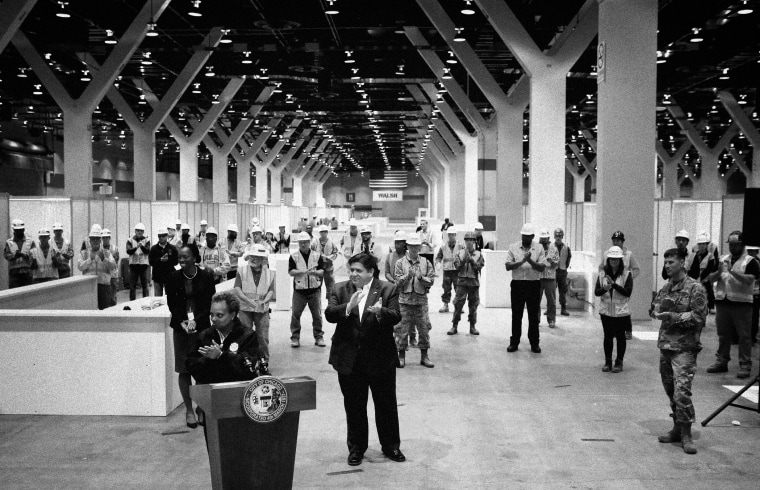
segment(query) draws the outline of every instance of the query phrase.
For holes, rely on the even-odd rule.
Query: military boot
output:
[[[688,423],[681,423],[681,439],[683,451],[687,454],[697,454],[697,449],[692,439],[691,430],[691,425],[693,424],[686,422]]]
[[[458,332],[457,328],[458,324],[457,323],[453,323],[451,328],[447,333],[447,335],[456,335]]]
[[[429,349],[421,349],[421,357],[420,364],[428,368],[432,368],[435,366],[434,365],[430,360],[427,353]]]
[[[448,313],[449,311],[449,305],[448,303],[444,303],[442,307],[439,309],[439,313]]]
[[[670,414],[670,417],[673,418],[674,425],[672,430],[667,433],[658,437],[658,441],[661,443],[666,443],[681,442],[681,430],[680,423],[676,422],[674,414]]]
[[[472,335],[479,335],[479,331],[476,328],[474,323],[470,323],[470,328],[469,333]]]
[[[399,364],[398,365],[399,368],[404,368],[405,366],[405,350],[399,350],[398,353]]]

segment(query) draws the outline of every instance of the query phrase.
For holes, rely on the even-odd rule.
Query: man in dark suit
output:
[[[393,461],[404,462],[405,457],[399,448],[400,442],[396,392],[396,370],[398,358],[392,329],[401,319],[397,292],[394,285],[379,280],[377,260],[371,254],[361,253],[349,258],[349,281],[336,284],[325,312],[326,321],[337,324],[328,361],[338,373],[340,387],[344,397],[348,431],[347,442],[349,451],[348,464],[352,466],[360,465],[368,445],[368,424],[367,413],[368,389],[372,390],[377,430],[383,453]]]

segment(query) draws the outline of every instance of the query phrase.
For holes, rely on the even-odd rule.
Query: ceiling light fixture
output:
[[[449,57],[446,61],[446,63],[451,64],[457,64],[458,62],[454,55],[453,51],[449,51]]]
[[[208,68],[207,66],[207,71],[205,74],[206,77],[211,77],[215,76],[215,73],[213,69],[213,66],[209,66]]]
[[[146,37],[157,37],[158,33],[156,30],[157,25],[154,19],[153,14],[153,0],[151,0],[150,7],[150,19],[147,24],[147,28]]]
[[[344,61],[344,63],[349,64],[353,63],[356,61],[351,57],[354,51],[345,50],[346,58]]]
[[[117,44],[117,41],[112,30],[108,29],[106,31],[106,38],[104,41],[105,44],[111,44],[109,45]]]
[[[252,64],[252,60],[250,58],[251,51],[245,51],[244,53],[243,51],[244,58],[241,63],[244,64]]]
[[[91,79],[89,75],[89,70],[83,70],[82,76],[81,76],[80,80],[83,81],[90,81]]]
[[[202,15],[200,11],[199,12],[201,1],[199,0],[192,0],[191,2],[192,6],[191,10],[187,14],[194,17],[201,17]]]
[[[223,44],[227,44],[232,43],[232,40],[227,37],[223,37],[219,42]],[[222,29],[221,32],[223,36],[228,36],[230,32],[230,29]]]
[[[200,85],[202,85],[198,82],[197,82],[193,84],[194,86],[192,93],[197,94],[201,94]]]
[[[55,15],[60,18],[69,18],[71,17],[69,13],[65,11],[65,7],[69,4],[65,1],[59,1],[57,2],[61,9]]]
[[[144,65],[152,65],[152,61],[150,59],[151,53],[150,51],[146,51],[144,52],[143,53],[143,59],[141,60],[141,64]]]
[[[43,95],[43,93],[41,90],[41,85],[39,84],[35,84],[34,87],[33,95]]]
[[[27,68],[19,68],[19,72],[17,76],[20,78],[27,78],[26,70],[27,72],[28,68]]]
[[[351,68],[352,73],[351,80],[359,80],[360,78],[358,75],[359,68]]]
[[[397,66],[397,69],[395,73],[397,75],[401,75],[401,76],[405,75],[404,69],[404,65],[402,64],[401,64]]]
[[[337,2],[337,0],[326,0],[329,5],[329,7],[325,10],[325,14],[330,15],[335,15],[339,14],[339,12],[335,5]]]
[[[261,75],[258,76],[259,79],[264,80],[268,80],[269,78],[269,76],[267,74],[268,69],[266,68],[261,68],[260,71],[261,71]]]
[[[458,42],[462,42],[466,41],[466,40],[463,34],[464,28],[459,27],[455,27],[455,34],[453,40],[453,41]]]
[[[748,5],[748,0],[743,0],[743,7],[736,12],[740,15],[747,15],[753,13],[753,9],[749,6]]]
[[[693,36],[688,40],[693,43],[698,43],[704,41],[703,37],[699,35],[700,29],[698,28],[692,28]]]
[[[472,7],[472,0],[464,0],[465,4],[465,8],[462,8],[461,13],[465,15],[472,15],[476,14]]]
[[[452,79],[452,76],[450,72],[450,70],[451,69],[443,67],[443,72],[442,79],[447,80]]]
[[[721,70],[723,71],[719,77],[720,80],[727,80],[730,78],[728,73],[729,71],[728,67]]]

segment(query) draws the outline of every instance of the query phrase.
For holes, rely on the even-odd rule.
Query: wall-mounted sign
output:
[[[374,190],[373,193],[373,201],[403,201],[403,191],[397,190]]]
[[[346,193],[346,202],[352,203],[355,202],[355,193]]]

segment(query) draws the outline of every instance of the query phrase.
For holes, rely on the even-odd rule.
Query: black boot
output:
[[[421,349],[421,357],[420,364],[428,368],[432,368],[435,366],[434,365],[430,360],[427,353],[429,349]]]
[[[470,328],[469,333],[472,335],[479,335],[479,331],[476,328],[474,323],[470,323]]]
[[[697,454],[697,449],[692,439],[691,430],[691,425],[693,424],[686,422],[688,423],[681,423],[681,439],[683,451],[687,454]]]
[[[447,333],[447,335],[455,335],[458,333],[457,328],[458,324],[456,323],[454,323],[451,328]]]
[[[681,428],[679,423],[675,419],[674,414],[670,414],[670,417],[673,418],[673,428],[667,433],[658,437],[658,441],[661,443],[666,443],[681,442]]]
[[[404,368],[405,366],[405,350],[399,350],[398,353],[398,357],[399,361],[398,368]]]

